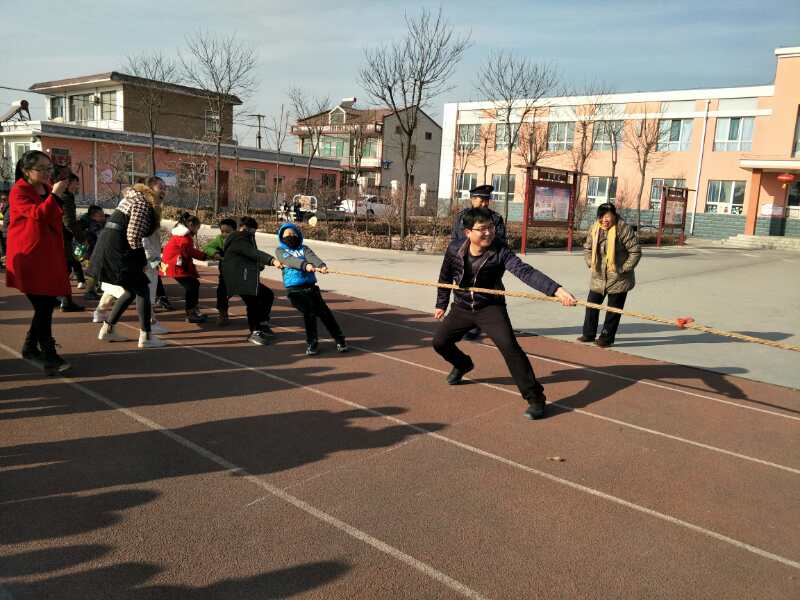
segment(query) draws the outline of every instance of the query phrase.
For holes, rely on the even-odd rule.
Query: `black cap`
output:
[[[473,188],[469,191],[470,197],[477,197],[489,200],[494,189],[492,185],[485,184]]]
[[[602,203],[597,208],[597,219],[601,218],[607,213],[611,213],[616,216],[617,216],[615,205],[611,203]]]

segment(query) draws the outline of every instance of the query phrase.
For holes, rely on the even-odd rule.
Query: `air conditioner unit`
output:
[[[96,104],[100,104],[101,102],[101,97],[99,94],[95,94],[91,96],[91,99],[92,103]]]

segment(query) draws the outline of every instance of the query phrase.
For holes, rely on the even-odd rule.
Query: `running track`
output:
[[[547,338],[520,338],[554,406],[550,419],[530,423],[498,352],[488,342],[466,346],[478,366],[465,386],[447,387],[443,380],[447,367],[429,347],[433,322],[427,315],[347,297],[327,295],[354,351],[337,356],[329,340],[318,357],[305,358],[301,320],[279,291],[273,321],[279,336],[271,347],[245,344],[243,306],[234,302],[235,321],[229,328],[185,324],[179,311],[159,316],[172,331],[170,348],[140,352],[133,343],[99,343],[88,312],[56,316],[55,333],[73,367],[70,378],[46,378],[17,356],[30,314],[25,298],[0,286],[0,599],[285,598],[649,598],[767,599],[800,598],[800,392]],[[213,307],[212,271],[206,271],[202,306]],[[135,314],[130,310],[121,331],[135,337]]]

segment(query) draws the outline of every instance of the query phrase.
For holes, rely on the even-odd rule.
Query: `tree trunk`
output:
[[[637,196],[637,206],[636,227],[637,235],[640,235],[641,213],[641,204],[642,194],[644,186],[645,180],[645,172],[643,169],[640,173],[640,181],[639,188]]]
[[[154,129],[155,128],[151,127],[150,132],[150,147],[151,169],[151,175],[155,177],[156,171],[155,145],[155,134]]]
[[[311,165],[313,158],[314,153],[312,152],[307,162],[304,186],[304,194],[308,195],[309,191],[310,173]]]
[[[510,173],[511,172],[512,160],[513,145],[510,138],[510,128],[509,126],[508,138],[509,140],[507,152],[507,161],[505,175],[504,191],[503,210],[503,217],[505,222],[508,223],[509,201]]]
[[[217,136],[216,158],[215,175],[214,213],[215,215],[219,213],[220,195],[221,188],[220,184],[221,174],[221,136]]]

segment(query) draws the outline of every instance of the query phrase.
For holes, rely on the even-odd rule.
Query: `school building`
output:
[[[628,217],[637,204],[641,176],[634,145],[641,143],[651,125],[655,132],[646,171],[641,201],[643,225],[656,224],[664,185],[689,188],[686,234],[715,240],[739,234],[800,236],[800,47],[776,48],[776,73],[771,85],[544,98],[534,103],[521,101],[515,104],[510,121],[519,124],[519,135],[513,141],[513,157],[508,189],[510,220],[521,220],[526,187],[526,170],[533,165],[582,172],[578,202],[587,205],[586,220],[594,212],[590,207],[606,201],[615,202]],[[439,187],[439,211],[444,212],[466,201],[468,189],[487,182],[495,187],[495,210],[502,206],[509,129],[499,117],[498,101],[446,103],[443,114],[443,135]]]
[[[314,158],[309,162],[308,157],[292,152],[278,152],[238,145],[233,138],[233,107],[242,103],[235,95],[228,97],[221,114],[217,114],[207,92],[196,88],[145,79],[117,72],[92,75],[34,84],[29,88],[42,97],[46,118],[34,122],[25,111],[9,111],[5,121],[0,123],[0,178],[8,186],[12,181],[14,164],[25,151],[35,148],[48,153],[57,165],[68,166],[81,178],[81,200],[114,207],[124,188],[152,172],[151,133],[155,148],[155,172],[169,185],[168,202],[184,206],[211,205],[216,187],[216,133],[221,130],[220,207],[268,207],[290,197],[304,186],[307,172],[314,190],[338,190],[342,168],[337,160]],[[148,118],[148,109],[156,104],[160,117],[152,122]]]

